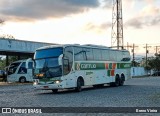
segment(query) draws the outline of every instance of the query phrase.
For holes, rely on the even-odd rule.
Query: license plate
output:
[[[44,88],[50,88],[48,86],[44,86]]]

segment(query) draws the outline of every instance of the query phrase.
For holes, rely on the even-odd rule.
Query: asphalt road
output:
[[[144,78],[133,78],[129,80],[126,81],[124,86],[115,87],[111,87],[107,86],[100,88],[96,89],[92,87],[90,87],[84,88],[82,92],[76,92],[73,90],[67,90],[59,91],[58,93],[54,94],[50,90],[44,91],[46,90],[34,90],[32,85],[30,84],[24,84],[0,85],[0,107],[159,107],[160,105],[160,77],[148,77]]]

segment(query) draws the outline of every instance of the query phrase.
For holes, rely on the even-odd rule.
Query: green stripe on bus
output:
[[[75,63],[75,69],[78,70],[90,70],[105,69],[120,69],[131,68],[131,63]]]
[[[101,69],[105,69],[105,63],[76,63],[75,65],[75,69],[78,70],[92,70]]]

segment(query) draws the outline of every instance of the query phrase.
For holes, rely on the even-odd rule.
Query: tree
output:
[[[131,64],[132,67],[136,67],[140,66],[140,63],[136,62],[137,61],[132,61]]]
[[[154,58],[149,60],[148,63],[147,68],[148,68],[152,69],[156,71],[160,71],[160,54],[156,54],[155,56],[157,57]]]
[[[6,65],[6,60],[2,59],[1,61],[0,59],[0,70],[4,70],[4,69]]]
[[[5,69],[6,65],[6,58],[4,58],[0,60],[0,69],[3,70]],[[9,64],[13,62],[18,60],[18,57],[16,56],[9,56]]]
[[[0,34],[0,38],[7,39],[15,39],[15,37],[13,35],[9,34],[2,34],[1,36]],[[0,20],[0,25],[3,25],[5,21],[1,19]]]

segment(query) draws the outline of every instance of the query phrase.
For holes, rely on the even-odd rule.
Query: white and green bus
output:
[[[112,86],[122,86],[124,83],[124,81],[131,77],[130,71],[131,65],[130,56],[129,51],[125,50],[122,50],[112,49],[108,47],[92,45],[80,45],[75,44],[71,45],[58,45],[43,47],[36,50],[34,57],[34,83],[33,85],[35,89],[51,90],[56,93],[59,89],[62,89],[75,88],[76,91],[80,91],[82,90],[82,86],[92,86],[97,87],[102,86],[105,84],[109,84]]]

